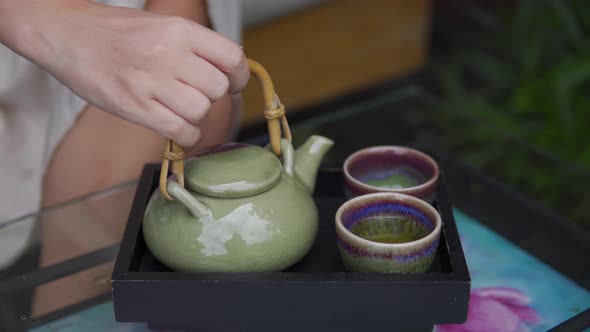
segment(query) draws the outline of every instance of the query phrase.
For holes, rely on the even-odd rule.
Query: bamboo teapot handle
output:
[[[255,61],[248,59],[248,63],[252,76],[255,76],[258,80],[262,90],[264,103],[264,115],[267,120],[271,149],[277,156],[281,156],[281,138],[283,134],[285,139],[290,142],[292,141],[291,131],[285,113],[285,107],[280,101],[274,89],[273,83],[270,76],[263,66]],[[159,185],[160,191],[163,197],[168,200],[174,200],[167,192],[167,182],[169,168],[176,177],[179,184],[184,188],[184,160],[185,156],[183,148],[172,140],[168,139],[165,146],[160,174]]]

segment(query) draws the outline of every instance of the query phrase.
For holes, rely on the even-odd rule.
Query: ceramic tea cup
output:
[[[349,156],[345,161],[343,168],[345,179],[346,194],[349,198],[366,194],[380,192],[403,193],[422,199],[429,203],[433,202],[439,176],[439,169],[437,163],[428,155],[420,151],[406,147],[398,146],[374,146],[357,151]]]
[[[440,215],[430,204],[412,196],[396,193],[375,193],[356,197],[344,203],[337,211],[335,221],[338,247],[342,261],[349,271],[360,272],[403,273],[421,273],[426,271],[431,265],[438,247],[441,231],[442,223]]]

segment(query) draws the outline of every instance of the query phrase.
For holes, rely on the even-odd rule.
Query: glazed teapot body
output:
[[[318,213],[312,195],[315,179],[321,160],[332,144],[331,140],[318,136],[312,136],[296,153],[286,139],[281,142],[283,152],[282,161],[269,151],[259,147],[243,145],[227,145],[217,148],[213,154],[186,161],[186,189],[171,180],[166,187],[175,200],[166,200],[158,190],[154,192],[147,206],[143,222],[143,235],[149,249],[158,260],[173,270],[193,272],[248,272],[279,271],[287,268],[302,258],[310,249],[315,239],[318,225]]]

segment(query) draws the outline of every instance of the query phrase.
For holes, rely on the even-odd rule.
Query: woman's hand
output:
[[[187,19],[156,14],[141,10],[100,5],[89,1],[55,0],[36,1],[30,0],[12,1],[0,0],[0,22],[0,40],[17,52],[41,66],[86,101],[100,109],[151,129],[185,146],[191,146],[200,139],[199,121],[207,114],[211,103],[228,92],[237,93],[245,86],[249,78],[249,69],[241,47],[223,36]]]

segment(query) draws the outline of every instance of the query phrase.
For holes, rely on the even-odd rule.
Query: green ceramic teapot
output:
[[[256,146],[232,143],[215,147],[203,155],[185,162],[185,189],[175,181],[167,180],[167,192],[176,200],[166,200],[158,190],[154,192],[147,206],[143,222],[143,233],[145,241],[153,255],[161,262],[174,270],[196,272],[232,272],[277,271],[287,268],[302,258],[311,247],[317,232],[318,214],[312,195],[318,168],[324,155],[334,143],[330,140],[320,136],[312,136],[296,152],[287,140],[281,139],[282,159],[278,157],[268,149]]]
[[[248,59],[251,72],[261,84],[265,105],[265,116],[268,121],[270,144],[269,148],[233,143],[216,146],[201,156],[183,162],[184,157],[182,148],[170,140],[167,144],[162,167],[159,190],[153,193],[147,206],[143,221],[143,235],[148,248],[159,261],[174,270],[194,272],[254,272],[283,270],[300,260],[310,249],[315,239],[318,225],[318,212],[312,197],[318,168],[323,157],[333,144],[332,140],[319,136],[312,136],[295,152],[291,143],[291,134],[284,112],[284,107],[278,99],[269,75],[260,64]],[[177,181],[168,178],[169,162]],[[286,138],[281,138],[282,130]]]

